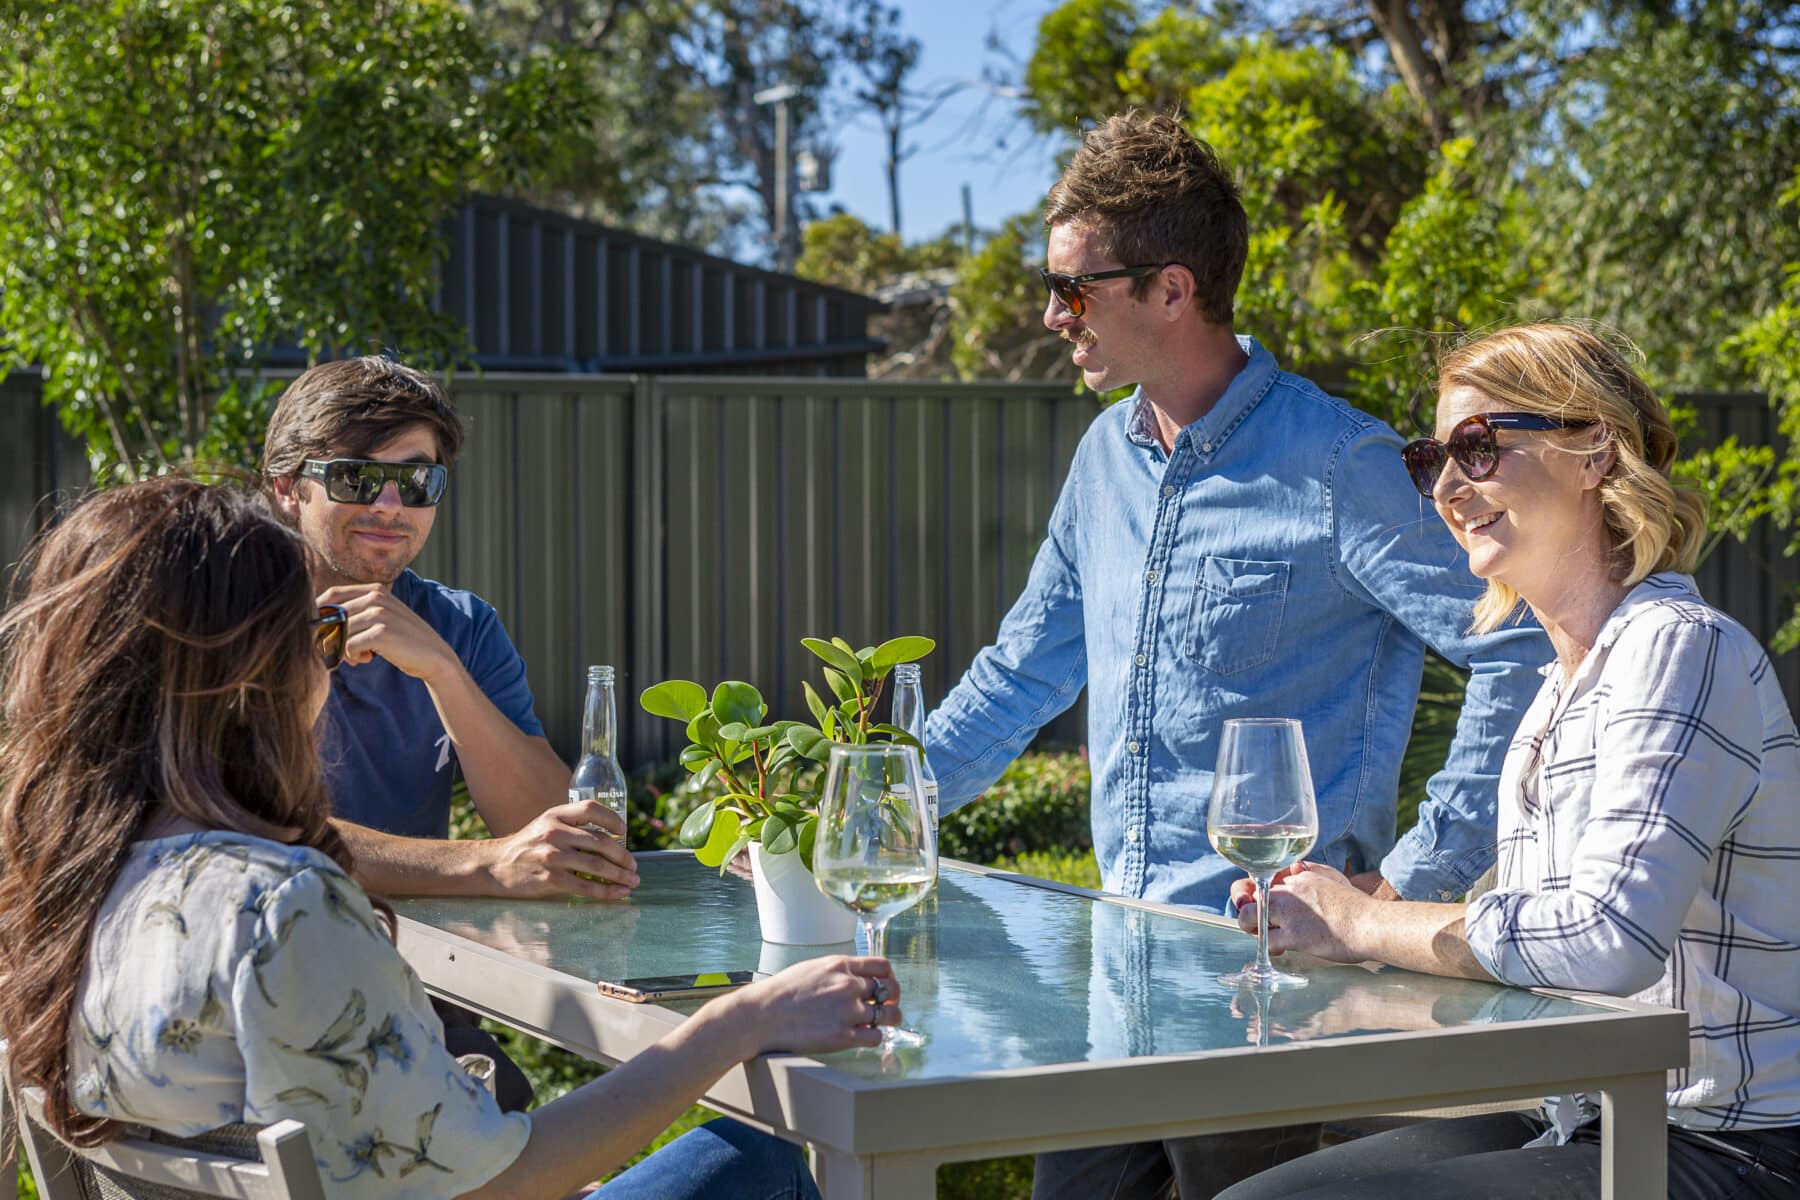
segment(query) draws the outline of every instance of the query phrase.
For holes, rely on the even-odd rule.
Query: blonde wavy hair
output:
[[[1611,549],[1614,577],[1629,588],[1659,570],[1693,571],[1705,535],[1706,511],[1699,494],[1673,484],[1669,472],[1679,447],[1667,408],[1616,348],[1587,328],[1571,324],[1541,323],[1505,329],[1462,344],[1446,354],[1439,366],[1439,397],[1457,387],[1470,387],[1492,400],[1494,410],[1537,413],[1598,426],[1603,435],[1597,444],[1588,429],[1568,434],[1570,448],[1584,454],[1610,447],[1615,457],[1598,489]],[[1522,599],[1511,587],[1491,579],[1474,612],[1473,631],[1487,632],[1522,614]]]

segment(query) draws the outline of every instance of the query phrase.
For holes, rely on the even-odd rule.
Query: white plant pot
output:
[[[822,945],[852,941],[856,928],[854,914],[819,891],[811,874],[797,852],[765,854],[760,844],[752,842],[750,850],[762,937],[765,941],[789,945]]]

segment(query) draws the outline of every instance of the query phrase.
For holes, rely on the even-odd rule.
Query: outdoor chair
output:
[[[6,1113],[25,1149],[42,1200],[188,1200],[195,1197],[226,1197],[238,1200],[324,1200],[326,1194],[303,1123],[288,1119],[265,1127],[228,1125],[191,1139],[179,1139],[143,1130],[94,1148],[71,1147],[53,1135],[42,1124],[45,1099],[41,1088],[10,1089],[10,1084],[0,1091]],[[0,1072],[5,1068],[5,1045],[0,1042]]]

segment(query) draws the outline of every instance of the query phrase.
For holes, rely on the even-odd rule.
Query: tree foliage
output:
[[[194,458],[247,461],[259,443],[266,389],[246,373],[272,343],[296,344],[307,356],[391,348],[424,363],[445,364],[462,352],[463,335],[432,309],[441,217],[472,184],[503,185],[557,151],[558,138],[584,112],[585,94],[559,59],[502,59],[475,37],[458,9],[429,0],[264,5],[253,0],[98,0],[91,4],[15,3],[0,19],[0,316],[9,366],[42,365],[45,398],[87,443],[97,472],[142,473]]]

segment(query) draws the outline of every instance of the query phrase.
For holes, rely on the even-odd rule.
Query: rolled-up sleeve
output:
[[[304,1121],[328,1193],[334,1197],[426,1200],[461,1195],[491,1180],[515,1160],[530,1136],[529,1116],[502,1113],[491,1096],[470,1078],[442,1042],[442,1030],[418,979],[379,930],[366,898],[346,877],[321,867],[300,871],[266,896],[252,953],[237,966],[231,999],[244,1072],[246,1114],[264,1123],[288,1117]]]
[[[1548,640],[1536,623],[1515,624],[1485,635],[1470,633],[1473,608],[1486,586],[1468,570],[1467,558],[1429,502],[1422,499],[1405,474],[1398,435],[1380,425],[1353,436],[1338,457],[1330,474],[1335,541],[1345,585],[1382,609],[1450,663],[1471,673],[1445,765],[1428,780],[1415,824],[1380,863],[1383,877],[1406,899],[1442,900],[1464,892],[1494,862],[1495,798],[1507,747],[1520,719],[1543,682],[1538,669],[1553,656]]]
[[[1646,989],[1660,977],[1711,856],[1757,793],[1762,765],[1762,717],[1743,656],[1716,625],[1696,621],[1625,630],[1606,663],[1605,686],[1596,688],[1587,702],[1598,704],[1587,811],[1572,851],[1566,886],[1494,891],[1470,906],[1465,929],[1472,951],[1494,977],[1516,985],[1566,987],[1627,996]],[[1568,771],[1573,781],[1544,780],[1554,804],[1558,787],[1581,787],[1588,762],[1566,745],[1546,775]]]

